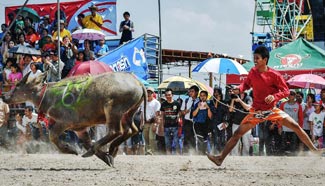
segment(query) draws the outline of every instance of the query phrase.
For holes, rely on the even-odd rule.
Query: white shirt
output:
[[[147,100],[146,111],[146,120],[151,120],[149,119],[155,118],[156,112],[159,111],[160,111],[160,109],[161,105],[159,101],[155,99],[153,99],[153,100],[149,102]],[[145,110],[143,109],[144,105],[142,103],[141,108],[141,110]]]
[[[313,133],[314,135],[319,137],[323,135],[323,125],[325,116],[325,112],[321,112],[318,114],[314,112],[312,112],[309,117],[309,121],[313,122]]]
[[[31,81],[32,80],[42,74],[43,73],[39,70],[37,70],[34,74],[31,70],[31,72],[28,77],[27,82]]]
[[[190,114],[192,105],[193,101],[193,98],[189,97],[190,98],[186,98],[183,102],[181,107],[181,111],[184,111],[185,109],[190,110],[190,112],[186,113],[184,117],[184,119],[189,120],[193,120],[191,119],[190,118]],[[198,101],[199,103],[199,99],[197,97],[194,101],[194,104],[193,105],[197,103]],[[187,104],[186,101],[186,99],[188,99]],[[186,104],[186,108],[185,106],[185,102]]]
[[[35,127],[38,128],[37,123],[37,119],[38,115],[36,113],[32,113],[32,118],[28,118],[28,117],[24,115],[22,120],[22,124],[25,128],[27,125],[27,124],[31,124]]]

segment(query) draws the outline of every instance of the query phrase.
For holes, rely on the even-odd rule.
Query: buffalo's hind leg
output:
[[[128,139],[128,138],[133,136],[138,133],[138,129],[136,125],[134,124],[133,119],[134,116],[133,116],[137,108],[136,107],[129,111],[129,113],[124,114],[121,121],[122,124],[121,124],[124,128],[124,133],[113,141],[110,146],[109,150],[109,154],[113,156],[114,157],[116,157],[118,150],[119,145]],[[133,117],[128,117],[131,115]]]
[[[82,142],[83,146],[86,150],[90,149],[92,145],[91,144],[91,139],[87,130],[88,129],[85,129],[77,131],[77,135],[78,135],[80,141]],[[113,162],[113,157],[107,153],[99,149],[96,153],[95,155],[100,159],[106,163],[107,165],[112,167],[114,163]]]
[[[63,134],[63,133],[66,129],[64,124],[60,123],[56,123],[50,128],[49,135],[50,141],[53,142],[62,153],[73,154],[78,155],[78,153],[76,149],[72,146],[67,143],[66,143],[59,139],[59,136]]]

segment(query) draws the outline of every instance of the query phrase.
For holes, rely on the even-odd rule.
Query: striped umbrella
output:
[[[195,67],[192,71],[193,72],[210,72],[220,74],[248,74],[247,70],[239,63],[233,60],[226,58],[211,58],[202,62]]]

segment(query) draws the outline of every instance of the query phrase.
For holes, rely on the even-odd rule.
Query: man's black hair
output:
[[[130,13],[126,11],[126,12],[123,13],[123,16],[127,15],[130,16]]]
[[[258,54],[262,56],[260,57],[264,58],[262,59],[267,58],[266,66],[268,63],[268,62],[270,55],[268,49],[264,46],[260,46],[256,48],[254,52],[254,54]]]
[[[189,90],[193,89],[195,92],[199,92],[199,87],[196,85],[192,85],[189,89]]]
[[[173,90],[169,88],[168,87],[165,91],[165,93],[169,91],[171,91],[172,94],[173,92]]]
[[[27,106],[24,108],[31,112],[33,112],[33,110],[34,110],[32,106]]]

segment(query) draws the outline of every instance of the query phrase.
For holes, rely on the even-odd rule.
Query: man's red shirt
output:
[[[255,110],[260,110],[264,111],[266,110],[270,110],[275,107],[276,103],[283,98],[289,97],[288,96],[290,92],[288,87],[287,86],[285,81],[280,73],[269,67],[268,68],[266,72],[259,72],[257,68],[253,67],[250,71],[247,77],[244,81],[239,87],[240,91],[244,91],[253,88],[253,105],[252,105]],[[272,103],[268,104],[265,102],[265,98],[269,95],[273,95],[275,99]]]

